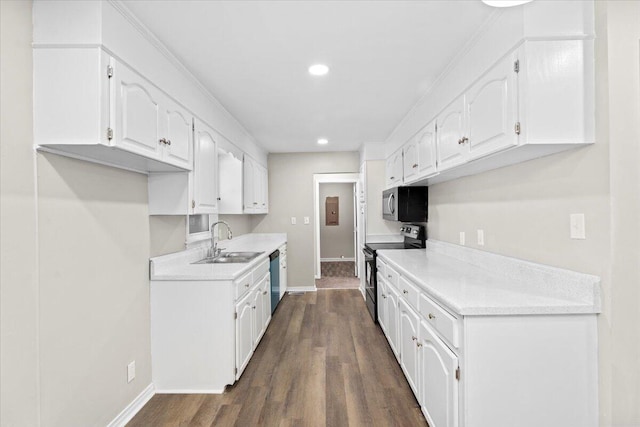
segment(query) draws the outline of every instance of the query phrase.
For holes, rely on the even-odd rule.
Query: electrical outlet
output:
[[[459,233],[459,239],[460,245],[465,245],[465,232],[463,231]]]
[[[482,229],[478,229],[477,232],[477,244],[480,246],[484,246],[484,232]]]
[[[129,383],[135,379],[135,360],[133,361],[127,365],[127,382]]]
[[[297,224],[297,220],[296,217],[291,217],[291,225],[295,225]]]
[[[304,224],[307,225],[310,223],[310,218],[305,216],[304,219]]]
[[[581,213],[579,214],[570,214],[570,239],[586,239],[585,216]]]

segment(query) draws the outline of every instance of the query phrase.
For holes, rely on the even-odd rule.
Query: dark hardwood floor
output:
[[[370,319],[359,290],[323,290],[301,295],[286,295],[282,300],[260,344],[239,381],[220,395],[189,395],[167,394],[154,396],[127,426],[289,426],[427,426],[416,400],[380,329]]]

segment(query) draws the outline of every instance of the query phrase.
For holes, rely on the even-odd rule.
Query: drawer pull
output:
[[[408,291],[406,289],[403,289],[403,294],[406,294],[404,295],[408,294]]]
[[[412,340],[415,341],[417,341],[417,337],[413,336],[412,335]]]
[[[428,316],[429,319],[434,319],[437,317],[431,313],[429,313]]]

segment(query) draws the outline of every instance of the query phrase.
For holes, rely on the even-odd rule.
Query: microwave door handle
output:
[[[394,202],[395,196],[392,192],[392,194],[390,194],[388,201],[388,207],[391,214],[395,214],[395,210],[393,200]]]

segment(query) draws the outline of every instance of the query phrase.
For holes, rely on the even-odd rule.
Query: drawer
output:
[[[459,339],[459,324],[457,319],[441,307],[435,302],[423,294],[420,294],[420,301],[419,312],[430,325],[446,340],[456,348],[460,346]]]
[[[418,310],[418,304],[420,293],[418,287],[409,281],[405,277],[400,276],[398,282],[398,290],[400,291],[400,295],[415,309]]]
[[[246,273],[234,282],[235,292],[235,299],[237,300],[247,293],[251,287],[253,282],[252,279],[252,275],[251,271]]]
[[[269,260],[267,257],[267,259],[263,261],[263,262],[253,269],[253,276],[252,283],[256,283],[261,280],[264,276],[269,270],[270,266]]]
[[[397,289],[398,287],[398,274],[393,268],[386,264],[384,276],[387,283],[388,283]]]

